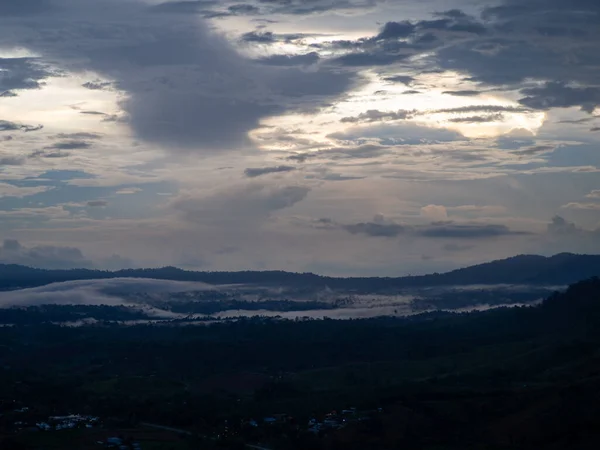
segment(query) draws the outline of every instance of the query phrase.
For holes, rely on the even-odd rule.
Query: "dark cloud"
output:
[[[587,123],[594,120],[596,118],[592,117],[588,117],[584,118],[572,120],[570,119],[565,120],[561,120],[556,123],[563,124],[582,124]]]
[[[402,234],[407,230],[405,226],[397,224],[383,224],[371,222],[361,223],[346,225],[342,225],[342,228],[352,234],[361,234],[373,237],[383,237],[387,238],[392,237],[396,237],[401,234]]]
[[[415,78],[411,76],[405,75],[395,75],[397,76],[393,76],[384,78],[385,81],[405,84],[406,86],[410,86],[415,80]]]
[[[0,72],[3,76],[0,76],[0,91],[39,89],[43,86],[46,79],[58,75],[58,72],[51,69],[44,65],[37,58],[0,58]],[[2,15],[0,11],[0,19]]]
[[[415,32],[416,28],[415,24],[411,22],[407,21],[401,22],[387,22],[384,26],[380,32],[375,38],[375,40],[381,40],[402,38],[406,38],[410,36]]]
[[[557,215],[552,218],[551,222],[547,225],[548,232],[552,234],[566,235],[579,234],[582,230],[573,223],[568,221],[562,217]]]
[[[61,133],[54,136],[59,139],[85,140],[87,139],[92,140],[102,139],[102,135],[98,133],[88,132],[78,132],[74,133]]]
[[[3,243],[0,247],[0,263],[20,264],[35,267],[60,269],[90,267],[92,264],[84,256],[80,249],[73,247],[67,247],[43,245],[28,247],[23,246],[19,241],[12,239],[5,239]]]
[[[257,168],[249,168],[245,169],[244,174],[248,177],[253,178],[268,174],[277,173],[283,173],[293,171],[297,168],[290,166],[285,166],[280,166],[269,167]]]
[[[246,15],[244,16],[252,15],[256,15],[260,13],[260,9],[253,5],[247,4],[234,4],[236,5],[229,6],[228,9],[229,12],[234,15]]]
[[[458,123],[463,123],[472,124],[483,123],[498,122],[504,120],[504,115],[501,113],[495,113],[497,114],[464,117],[456,118],[449,119],[449,122]]]
[[[556,146],[550,145],[537,145],[521,150],[513,151],[514,154],[527,156],[532,155],[534,155],[542,153],[548,153],[554,151],[556,148]]]
[[[24,164],[25,163],[25,159],[20,157],[10,156],[1,156],[0,154],[0,167],[3,166],[19,166]]]
[[[527,112],[528,110],[522,107],[517,107],[494,105],[475,105],[471,106],[420,111],[412,110],[384,111],[376,110],[369,110],[356,116],[345,117],[341,119],[341,123],[367,123],[400,120],[405,120],[420,116],[432,114],[469,114],[484,113],[484,115],[479,115],[449,119],[449,121],[459,123],[484,123],[488,122],[501,121],[504,117],[502,113],[508,113]]]
[[[365,52],[351,53],[338,57],[333,61],[344,66],[353,67],[384,66],[393,64],[404,60],[411,56],[411,53],[389,53],[378,51],[363,51]]]
[[[374,6],[378,0],[286,0],[259,0],[259,3],[267,7],[266,12],[276,14],[299,15],[309,15],[329,12],[330,11],[347,11],[365,9]]]
[[[271,32],[258,32],[255,31],[251,32],[247,32],[241,36],[241,40],[245,42],[259,43],[264,44],[269,44],[277,42],[275,35]]]
[[[328,173],[323,176],[320,179],[328,181],[347,181],[364,179],[367,177],[358,176],[354,176],[344,175],[337,173]]]
[[[94,82],[87,82],[82,85],[82,87],[83,87],[90,90],[110,90],[114,87],[112,82],[106,82],[96,81]]]
[[[36,157],[43,158],[57,159],[62,158],[66,158],[70,156],[71,154],[70,153],[58,150],[38,150],[31,153],[30,153],[29,157],[36,158]]]
[[[492,224],[480,224],[476,223],[462,224],[458,224],[451,222],[439,222],[426,225],[411,226],[392,223],[366,222],[367,223],[348,224],[336,225],[340,228],[352,234],[363,234],[371,237],[392,238],[402,235],[439,239],[482,239],[499,237],[513,235],[526,235],[530,233],[519,231],[510,230],[506,225]]]
[[[314,64],[318,62],[320,58],[319,54],[315,52],[311,52],[311,53],[295,55],[274,55],[264,58],[258,60],[261,64],[277,66],[306,66]]]
[[[481,92],[476,90],[461,90],[457,91],[444,91],[443,94],[455,96],[466,97],[472,97],[477,96],[481,94]]]
[[[153,6],[153,11],[161,13],[184,14],[202,14],[207,15],[214,14],[214,10],[211,8],[218,6],[219,2],[215,0],[192,0],[188,1],[169,1]]]
[[[21,16],[33,15],[43,12],[51,11],[53,9],[49,0],[0,0],[0,17]]]
[[[517,87],[526,80],[536,80],[554,83],[576,83],[582,91],[597,84],[597,69],[600,59],[596,50],[600,37],[600,3],[593,0],[578,0],[571,2],[560,0],[503,0],[499,5],[484,8],[482,15],[489,37],[483,36],[479,39],[457,41],[439,49],[433,59],[437,65],[444,69],[459,71],[469,76],[471,80],[492,85],[507,85]],[[542,98],[528,99],[528,106],[541,109],[568,104],[586,107],[586,103],[575,100],[582,92],[558,92],[555,101],[542,94],[551,94],[547,90],[539,92]]]
[[[578,106],[585,112],[592,113],[597,106],[600,105],[600,88],[596,87],[572,87],[562,82],[547,82],[541,87],[522,89],[521,94],[528,96],[519,100],[520,103],[530,108],[544,110],[558,107],[562,108]]]
[[[455,19],[467,19],[471,17],[459,9],[453,9],[451,10],[450,10],[439,12],[434,13],[435,16],[448,18]]]
[[[325,48],[349,52],[333,60],[341,65],[353,67],[391,65],[402,61],[416,54],[433,51],[444,43],[464,40],[461,36],[465,34],[482,34],[487,32],[486,27],[469,18],[456,17],[425,21],[416,21],[388,22],[381,28],[379,33],[370,37],[364,37],[353,41],[349,40],[334,41],[324,45]]]
[[[104,200],[92,200],[94,201],[89,201],[85,204],[89,207],[104,207],[108,205],[108,201]]]
[[[511,235],[525,235],[530,233],[519,231],[513,231],[504,225],[490,224],[466,224],[444,223],[439,223],[418,229],[417,234],[421,236],[433,238],[464,239],[475,239],[490,238]]]
[[[15,131],[20,130],[22,129],[22,125],[13,122],[2,120],[0,120],[0,131]]]
[[[474,105],[470,106],[451,108],[446,108],[427,111],[430,113],[445,113],[449,114],[458,113],[464,113],[468,114],[473,113],[500,113],[504,112],[509,113],[521,113],[530,111],[527,108],[519,107],[496,105]]]
[[[89,115],[107,116],[108,116],[108,114],[103,112],[97,111],[80,111],[80,114]]]
[[[181,1],[165,2],[153,7],[154,12],[177,14],[198,14],[208,18],[214,18],[230,16],[250,16],[275,14],[290,15],[308,15],[324,13],[331,11],[344,11],[368,8],[375,4],[376,0],[257,0],[258,5],[247,3],[242,4],[229,0],[218,1],[210,0],[199,0],[197,1]]]
[[[171,150],[198,151],[206,152],[250,148],[255,144],[248,138],[248,132],[258,127],[263,118],[291,111],[307,111],[332,101],[353,86],[354,74],[319,66],[316,70],[305,71],[300,67],[265,67],[241,56],[225,38],[213,32],[206,24],[189,14],[157,14],[156,7],[150,13],[143,2],[119,2],[107,0],[97,5],[55,0],[65,6],[65,13],[59,17],[39,18],[37,23],[16,23],[12,33],[2,39],[8,45],[20,45],[25,38],[29,49],[73,71],[97,73],[101,79],[113,82],[124,95],[120,99],[121,115],[104,117],[109,120],[122,120],[129,125],[138,139],[161,145]],[[198,4],[168,2],[158,6],[158,10],[197,8]]]
[[[18,94],[12,91],[8,90],[1,93],[0,92],[0,97],[3,98],[13,98],[18,96]]]
[[[4,120],[0,120],[0,132],[7,131],[16,131],[31,132],[40,130],[44,127],[42,125],[32,126],[34,125],[21,124]]]
[[[55,143],[50,146],[46,147],[46,149],[69,150],[86,149],[91,148],[92,144],[86,141],[82,140],[71,140]]]
[[[383,121],[390,120],[405,120],[413,117],[418,113],[415,111],[403,110],[393,111],[389,111],[370,110],[353,117],[345,117],[341,119],[341,123],[366,123]]]

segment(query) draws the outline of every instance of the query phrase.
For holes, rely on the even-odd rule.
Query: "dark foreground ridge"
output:
[[[0,449],[100,449],[111,439],[131,449],[217,449],[267,448],[273,450],[389,450],[401,448],[431,450],[524,450],[600,449],[600,279],[594,278],[574,284],[562,293],[554,294],[538,306],[505,308],[475,313],[430,313],[408,318],[383,318],[363,320],[308,320],[286,321],[255,318],[204,326],[85,326],[74,328],[47,325],[0,327]]]
[[[56,282],[97,279],[123,278],[146,278],[179,281],[195,281],[218,285],[229,284],[254,284],[296,286],[319,288],[347,289],[368,292],[390,289],[430,286],[488,284],[542,284],[567,285],[600,274],[600,255],[583,255],[563,253],[548,257],[533,255],[522,255],[468,267],[441,274],[387,278],[369,277],[359,278],[338,278],[321,276],[310,273],[293,273],[280,271],[204,272],[188,271],[172,267],[152,269],[130,269],[115,271],[105,271],[85,269],[57,270],[38,269],[17,265],[0,265],[0,290],[5,290],[40,286]]]

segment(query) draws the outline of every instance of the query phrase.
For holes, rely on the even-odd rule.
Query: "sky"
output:
[[[104,269],[174,265],[192,270],[286,270],[344,276],[367,275],[391,276],[435,272],[519,254],[600,253],[600,2],[593,0],[11,0],[0,0],[0,261],[49,268],[86,267]]]

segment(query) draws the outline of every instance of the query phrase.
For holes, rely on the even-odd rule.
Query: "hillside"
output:
[[[75,441],[78,448],[97,448],[98,434],[104,429],[126,429],[126,435],[142,435],[144,422],[186,430],[193,435],[210,437],[202,442],[181,442],[178,447],[143,444],[142,448],[233,449],[264,447],[276,450],[396,449],[417,448],[425,450],[590,449],[600,446],[600,278],[579,282],[535,307],[506,308],[464,314],[432,313],[402,319],[384,318],[360,320],[271,320],[260,318],[201,326],[116,325],[67,327],[49,325],[0,327],[0,443],[0,447],[37,450],[72,448]],[[84,413],[99,417],[105,427],[40,433],[17,425],[68,412]],[[263,422],[262,417],[284,416],[273,425]],[[311,432],[311,421],[323,424],[317,433]]]
[[[337,289],[370,292],[392,289],[428,286],[488,284],[541,284],[566,285],[585,278],[600,275],[600,255],[581,255],[564,253],[548,257],[533,255],[522,255],[455,270],[447,273],[391,278],[366,277],[346,278],[337,278],[321,276],[309,273],[293,273],[280,271],[204,272],[187,271],[173,267],[150,269],[130,269],[111,272],[87,269],[55,270],[38,269],[17,265],[0,265],[0,290],[6,290],[40,286],[57,282],[94,279],[123,278],[145,278],[180,281],[195,281],[218,285],[227,284],[250,284],[273,285],[319,289],[326,287]]]

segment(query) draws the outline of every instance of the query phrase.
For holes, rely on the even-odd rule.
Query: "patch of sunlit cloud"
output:
[[[47,128],[64,131],[93,128],[102,128],[102,114],[82,114],[81,111],[93,111],[108,114],[114,113],[118,108],[119,92],[104,90],[91,90],[81,86],[86,82],[97,77],[67,75],[48,79],[42,89],[28,90],[20,90],[17,97],[4,99],[0,106],[0,116],[9,117],[16,122],[43,124]]]
[[[468,138],[493,138],[507,133],[514,129],[525,129],[531,131],[534,136],[546,120],[545,112],[520,110],[521,105],[497,92],[491,93],[482,91],[480,95],[461,96],[448,94],[449,91],[458,91],[472,88],[465,86],[459,74],[451,72],[441,74],[436,78],[431,75],[417,81],[419,94],[404,95],[405,91],[413,89],[401,83],[389,83],[385,78],[371,71],[366,71],[361,75],[368,81],[340,101],[314,114],[291,114],[268,118],[262,121],[262,127],[251,132],[250,136],[261,149],[274,151],[301,150],[300,147],[310,141],[314,150],[335,144],[328,136],[348,129],[357,123],[342,123],[343,118],[354,117],[371,110],[384,112],[415,111],[406,121],[429,127],[456,131]],[[469,112],[468,107],[478,107],[481,109]],[[279,130],[281,139],[277,140],[277,133],[273,130]],[[490,106],[490,111],[481,110],[485,106]],[[291,134],[285,131],[295,130]]]

